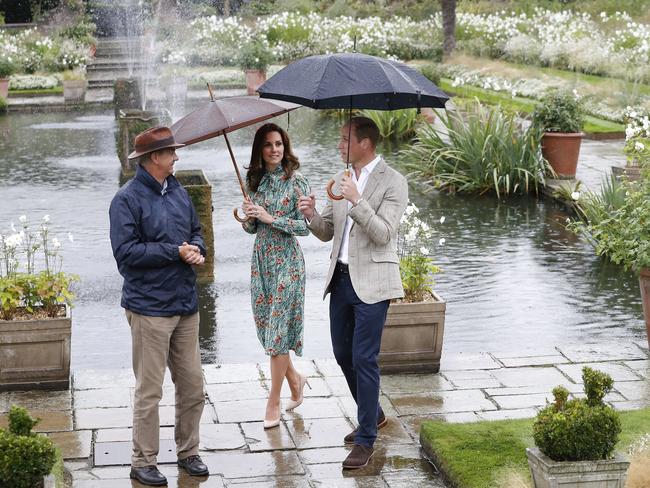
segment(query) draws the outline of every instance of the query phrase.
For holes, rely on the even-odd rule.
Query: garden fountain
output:
[[[165,89],[164,105],[152,104],[162,97],[150,97],[147,87],[161,84],[157,72],[156,58],[159,47],[158,33],[163,1],[155,3],[151,12],[139,0],[123,0],[115,4],[111,12],[104,12],[104,15],[110,15],[113,23],[110,27],[111,32],[122,35],[123,39],[119,44],[123,56],[127,61],[127,77],[116,79],[114,83],[114,103],[118,129],[116,133],[116,147],[121,166],[120,181],[121,185],[134,175],[137,161],[128,159],[128,155],[133,151],[135,135],[147,129],[159,125],[172,125],[170,108],[183,114],[186,95],[186,89],[174,82],[180,77],[169,77],[163,85]],[[214,239],[212,225],[212,188],[202,170],[186,170],[176,173],[177,179],[189,192],[200,219],[206,243],[209,250],[204,266],[197,268],[199,278],[213,279],[214,247]]]

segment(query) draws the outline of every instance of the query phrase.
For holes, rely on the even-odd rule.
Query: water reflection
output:
[[[437,276],[436,290],[448,301],[444,348],[448,351],[485,351],[514,350],[532,342],[541,346],[610,340],[629,341],[643,337],[644,332],[638,282],[633,275],[599,260],[585,243],[564,229],[565,213],[552,204],[525,198],[502,202],[491,197],[457,196],[440,193],[422,193],[412,184],[410,196],[436,230],[429,246],[445,272]],[[120,305],[121,281],[112,256],[108,234],[108,204],[119,187],[120,165],[114,149],[115,120],[112,111],[89,114],[14,114],[0,118],[0,233],[8,231],[9,223],[23,213],[35,220],[49,213],[56,234],[74,233],[76,241],[65,248],[65,270],[81,275],[73,317],[73,368],[130,367],[130,332]],[[200,287],[201,341],[204,362],[266,361],[254,331],[249,294],[250,258],[253,240],[232,217],[232,207],[241,203],[241,193],[222,137],[180,150],[177,169],[202,169],[213,186],[215,245],[215,281]],[[303,108],[292,113],[289,130],[304,173],[316,194],[318,208],[325,203],[325,184],[342,165],[336,149],[339,123]],[[322,300],[323,283],[329,262],[330,245],[311,236],[300,238],[307,265],[305,355],[310,358],[331,356],[327,301]],[[247,165],[255,126],[231,134],[232,147],[242,169]],[[287,116],[277,119],[286,128]],[[441,236],[447,240],[443,246],[437,244]],[[444,215],[447,219],[441,226],[437,221]],[[395,158],[384,148],[388,161]]]

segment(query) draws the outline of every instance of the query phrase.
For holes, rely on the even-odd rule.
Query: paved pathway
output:
[[[297,367],[310,377],[311,389],[305,390],[309,398],[293,413],[285,413],[280,428],[264,431],[262,423],[269,382],[269,366],[257,364],[204,365],[206,404],[201,427],[202,455],[213,474],[208,480],[191,479],[176,469],[173,439],[173,389],[167,377],[161,409],[161,469],[169,478],[171,487],[334,487],[445,487],[444,483],[430,464],[421,457],[418,440],[419,425],[425,419],[459,422],[531,417],[548,400],[552,386],[563,384],[574,394],[581,395],[580,372],[583,365],[593,366],[612,375],[615,381],[615,390],[606,399],[618,409],[633,409],[650,405],[650,362],[646,343],[574,345],[543,350],[537,349],[521,350],[514,353],[444,354],[441,373],[432,374],[383,376],[381,402],[390,419],[389,426],[381,431],[371,465],[356,472],[343,472],[339,466],[349,450],[343,446],[343,436],[354,427],[356,408],[334,359],[298,360]],[[128,479],[132,410],[133,378],[130,369],[115,370],[75,371],[73,390],[64,392],[0,392],[0,412],[6,413],[12,403],[23,405],[42,418],[40,430],[48,433],[62,449],[76,488],[116,488],[140,485]],[[0,414],[0,426],[6,425],[6,414]]]

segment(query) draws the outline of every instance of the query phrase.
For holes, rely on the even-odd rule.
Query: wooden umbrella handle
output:
[[[243,197],[247,200],[248,196],[243,183],[230,143],[226,133],[224,132],[223,134],[235,171],[237,178]],[[238,208],[233,208],[233,216],[238,222],[243,223],[247,221],[252,220],[252,218],[246,217],[243,218],[238,216]]]
[[[337,195],[333,193],[332,188],[335,183],[335,179],[331,179],[328,183],[326,187],[326,189],[328,196],[331,200],[339,201],[344,199],[343,195]],[[345,169],[345,175],[349,177],[350,173],[349,169]]]

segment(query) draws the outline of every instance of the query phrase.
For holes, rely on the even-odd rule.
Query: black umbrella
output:
[[[390,110],[421,107],[444,108],[449,97],[427,78],[416,70],[400,62],[358,53],[338,53],[334,54],[310,56],[291,63],[267,80],[258,90],[261,98],[269,98],[291,102],[318,109],[350,109],[350,115],[352,109]],[[340,201],[344,197],[335,195],[330,191],[334,181],[330,180],[327,188],[329,197]],[[347,163],[349,168],[349,153]]]
[[[329,55],[316,55],[301,59],[290,64],[267,80],[258,90],[261,98],[269,98],[287,101],[318,109],[354,109],[391,110],[422,107],[443,108],[449,97],[426,77],[416,70],[400,62],[358,53],[338,53]]]

